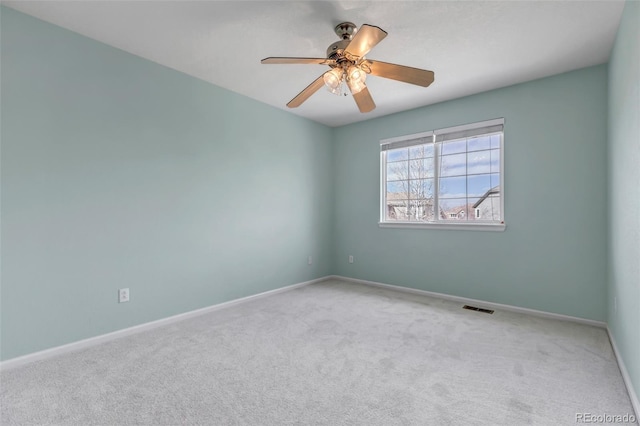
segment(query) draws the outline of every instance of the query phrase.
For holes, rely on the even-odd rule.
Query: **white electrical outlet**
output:
[[[311,265],[312,263],[312,256],[308,256],[308,265]]]
[[[130,295],[129,292],[129,288],[125,288],[123,289],[119,289],[118,293],[118,297],[119,303],[122,303],[130,301],[129,300]]]
[[[349,255],[349,256],[348,260],[350,264],[354,263],[354,259],[353,255]]]

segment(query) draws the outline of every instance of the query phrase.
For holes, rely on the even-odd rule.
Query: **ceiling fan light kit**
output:
[[[366,73],[356,66],[350,66],[346,71],[340,67],[336,67],[329,71],[323,74],[323,80],[327,88],[330,92],[339,96],[346,95],[345,85],[348,87],[352,94],[358,93],[365,88]]]
[[[262,64],[314,64],[327,65],[332,69],[322,74],[287,104],[291,109],[299,106],[324,85],[330,92],[340,96],[347,94],[346,85],[353,96],[359,109],[363,113],[370,112],[376,107],[365,83],[368,74],[426,87],[434,81],[434,73],[431,71],[383,62],[366,59],[365,55],[388,35],[379,27],[365,24],[359,29],[352,22],[343,22],[335,27],[334,31],[341,40],[333,43],[328,47],[326,58],[269,57],[262,60]]]

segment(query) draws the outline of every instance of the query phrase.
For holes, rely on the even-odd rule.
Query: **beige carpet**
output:
[[[499,311],[491,315],[461,309],[461,304],[338,281],[328,281],[264,298],[62,356],[1,372],[1,425],[67,424],[72,425],[114,425],[137,424],[160,425],[198,424],[217,425],[286,425],[290,424],[335,425],[351,424],[366,425],[576,425],[577,414],[606,415],[634,414],[605,331],[594,327]]]

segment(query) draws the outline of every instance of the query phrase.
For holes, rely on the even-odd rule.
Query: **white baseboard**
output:
[[[474,299],[456,296],[412,288],[358,279],[336,275],[334,275],[327,278],[346,281],[398,291],[448,300],[480,307],[526,314],[545,318],[568,321],[594,326],[601,328],[606,328],[607,324],[605,322],[571,316],[526,308],[510,305],[501,304]]]
[[[613,335],[611,331],[607,325],[607,331],[611,345],[619,367],[621,374],[629,395],[633,408],[635,412],[635,416],[640,422],[640,401],[635,391],[629,375],[624,362],[621,356],[616,343]]]
[[[315,283],[327,280],[330,277],[322,277],[320,278],[295,284],[249,296],[198,309],[180,314],[123,329],[44,350],[25,355],[0,362],[0,371],[6,370],[74,351],[100,344],[123,337],[170,324],[215,311],[227,308],[250,301],[288,291]]]

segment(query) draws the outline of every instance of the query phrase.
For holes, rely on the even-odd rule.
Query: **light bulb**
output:
[[[341,95],[341,84],[343,76],[342,69],[336,68],[331,69],[333,70],[328,71],[323,75],[323,79],[325,84],[330,92],[337,95]]]
[[[366,79],[366,73],[362,71],[362,70],[355,66],[351,66],[347,72],[347,83],[352,94],[356,94],[363,90],[366,87],[364,83]]]
[[[349,79],[355,81],[364,82],[366,78],[366,73],[364,73],[361,69],[356,66],[350,66],[348,70]]]

